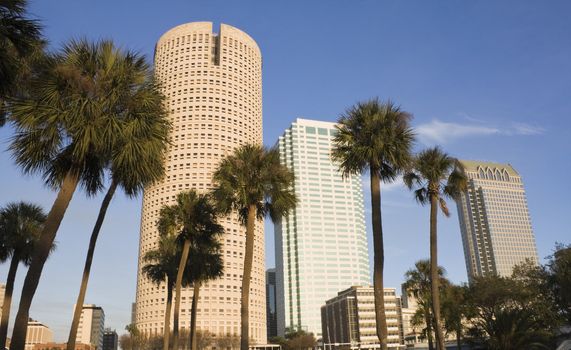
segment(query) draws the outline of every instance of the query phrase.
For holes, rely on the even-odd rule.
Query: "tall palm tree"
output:
[[[376,329],[382,350],[388,349],[387,326],[384,303],[384,285],[383,281],[384,259],[384,247],[381,208],[381,181],[388,183],[393,182],[409,164],[411,148],[414,141],[414,134],[409,124],[412,116],[390,101],[381,102],[377,99],[372,99],[368,101],[358,103],[347,110],[338,120],[337,133],[334,139],[333,160],[339,163],[339,167],[345,176],[352,174],[362,174],[368,170],[370,175],[373,238],[374,244],[374,285],[376,324]]]
[[[176,235],[183,244],[175,282],[175,302],[173,322],[173,349],[178,350],[178,333],[181,290],[183,283],[183,278],[188,261],[191,245],[200,246],[206,242],[210,242],[220,236],[224,231],[223,226],[219,224],[217,220],[219,213],[211,201],[208,195],[200,194],[193,190],[188,190],[177,195],[175,204],[161,207],[158,223],[158,230],[161,235]],[[169,330],[165,328],[165,337],[169,337]]]
[[[14,283],[19,263],[29,264],[34,245],[39,235],[40,230],[45,220],[45,215],[41,207],[36,205],[24,202],[10,203],[0,210],[0,261],[3,262],[11,258],[7,279],[1,315],[0,330],[0,349],[4,349],[6,344],[8,326]]]
[[[197,350],[196,324],[197,316],[197,311],[200,288],[207,281],[216,279],[222,276],[224,270],[223,259],[221,249],[222,245],[215,236],[211,240],[205,239],[198,244],[193,245],[189,254],[188,265],[185,270],[189,273],[185,276],[188,283],[193,285],[193,296],[191,309],[190,332],[189,336],[190,350]]]
[[[290,210],[295,206],[297,201],[293,188],[294,174],[280,163],[279,154],[277,148],[267,149],[260,145],[245,145],[237,148],[234,152],[222,161],[212,177],[215,183],[213,195],[221,211],[228,214],[235,211],[246,228],[246,243],[241,292],[241,350],[248,350],[249,340],[249,298],[251,273],[252,269],[256,222],[269,215],[274,222],[278,221]]]
[[[438,349],[444,349],[444,341],[440,318],[440,299],[437,254],[437,216],[439,207],[444,215],[448,217],[450,214],[444,197],[455,199],[467,188],[467,182],[461,163],[456,159],[443,152],[438,146],[420,152],[414,159],[412,170],[403,176],[404,183],[411,189],[415,189],[415,198],[421,205],[430,204],[430,254],[431,270],[430,275],[432,298],[432,305]]]
[[[166,282],[167,296],[164,323],[164,329],[168,330],[163,337],[163,350],[169,350],[169,336],[166,336],[170,330],[170,322],[172,306],[172,298],[181,253],[176,235],[163,235],[159,237],[158,248],[147,252],[142,259],[147,263],[142,269],[143,273],[154,283],[158,285]]]
[[[104,173],[127,128],[129,118],[124,116],[128,109],[125,102],[129,93],[125,90],[124,77],[121,65],[122,57],[129,55],[117,49],[108,41],[93,43],[82,40],[69,42],[60,52],[46,57],[30,82],[29,94],[10,103],[11,118],[16,131],[11,143],[10,148],[17,163],[25,173],[40,173],[48,186],[59,191],[43,227],[24,282],[11,343],[11,350],[23,350],[24,346],[30,306],[41,276],[44,265],[66,210],[78,185],[89,195],[97,193],[102,187]]]
[[[111,182],[102,202],[98,216],[92,231],[85,263],[79,292],[75,305],[75,309],[67,343],[67,350],[74,350],[80,318],[86,294],[96,243],[108,208],[117,187],[121,187],[129,197],[134,197],[146,187],[164,176],[164,156],[169,143],[168,136],[170,127],[163,102],[164,98],[153,81],[151,69],[145,62],[145,58],[137,54],[129,53],[123,54],[114,48],[111,42],[103,43],[102,60],[114,60],[115,77],[117,84],[121,84],[124,91],[118,99],[123,110],[121,117],[122,127],[122,132],[116,136],[114,147],[111,152],[107,166],[110,174]]]
[[[418,318],[421,318],[426,327],[426,333],[429,344],[429,349],[434,350],[432,329],[434,329],[434,319],[431,311],[432,297],[431,299],[430,268],[430,260],[420,260],[415,263],[415,268],[408,270],[405,274],[405,283],[403,284],[403,288],[408,294],[410,296],[414,297],[419,307],[417,310]],[[438,273],[439,277],[442,282],[441,284],[447,284],[448,281],[444,278],[445,272],[444,268],[438,267]]]
[[[20,78],[26,69],[29,57],[37,53],[37,49],[42,47],[41,28],[38,21],[28,18],[26,12],[27,0],[0,0],[0,126],[3,126],[6,119],[6,100],[14,95],[17,91],[21,89]]]

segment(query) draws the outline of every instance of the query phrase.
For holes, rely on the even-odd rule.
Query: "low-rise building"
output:
[[[67,343],[58,343],[48,342],[50,343],[35,344],[33,348],[33,350],[66,350],[67,348]],[[95,350],[93,346],[90,344],[76,343],[75,346],[75,350]]]
[[[380,347],[376,331],[376,319],[375,312],[374,291],[372,286],[354,286],[338,293],[336,297],[326,301],[325,305],[321,307],[323,343],[326,348],[328,344],[344,344],[358,346],[362,348],[371,348]],[[387,319],[389,348],[403,348],[402,323],[400,311],[401,305],[400,299],[396,294],[395,288],[385,288],[385,312]]]
[[[48,343],[53,341],[53,333],[51,329],[42,323],[31,319],[28,321],[27,328],[25,344],[25,350],[33,350],[35,345],[38,344]]]

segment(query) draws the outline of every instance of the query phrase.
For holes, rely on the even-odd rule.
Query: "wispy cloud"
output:
[[[545,129],[541,127],[528,124],[524,123],[514,123],[513,122],[512,127],[514,134],[519,135],[538,135],[543,134],[545,133]]]
[[[462,123],[446,122],[435,119],[428,123],[417,126],[416,130],[419,140],[424,144],[429,144],[438,143],[443,144],[455,141],[455,140],[468,137],[490,136],[497,135],[509,135],[507,136],[519,135],[523,136],[538,135],[545,133],[545,129],[541,127],[525,123],[512,123],[508,126],[502,127],[491,126],[480,123],[474,123],[475,119],[471,118],[466,118],[473,123]]]

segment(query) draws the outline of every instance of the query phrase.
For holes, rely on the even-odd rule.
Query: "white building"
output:
[[[374,294],[373,286],[353,286],[339,293],[336,297],[326,301],[325,305],[321,307],[321,312],[323,339],[324,344],[352,344],[359,348],[372,348],[379,347],[379,341],[376,330],[376,320]],[[402,333],[401,308],[401,302],[394,288],[384,288],[385,312],[387,321],[388,345],[392,348],[402,348],[404,343]]]
[[[524,189],[521,177],[511,165],[486,162],[466,161],[461,161],[468,179],[468,189],[461,197],[457,203],[458,213],[468,274],[468,278],[496,274],[503,276],[510,276],[514,266],[528,259],[536,263],[538,262],[537,251]]]
[[[105,316],[102,308],[92,304],[84,304],[82,309],[76,339],[76,343],[91,344],[97,350],[103,350],[103,345],[104,324]]]
[[[297,207],[293,210],[276,225],[276,265],[278,312],[278,334],[283,335],[285,328],[300,328],[321,337],[321,323],[320,308],[324,301],[336,296],[338,291],[354,285],[370,284],[369,261],[364,214],[362,183],[360,176],[349,176],[344,179],[331,159],[332,139],[336,131],[334,123],[301,119],[297,119],[278,140],[281,162],[295,173],[294,189],[299,201]]]
[[[143,263],[142,258],[149,250],[156,248],[159,236],[156,225],[161,206],[173,204],[178,193],[192,188],[203,193],[213,188],[212,175],[220,161],[243,144],[262,144],[262,69],[261,53],[256,43],[248,34],[228,25],[221,24],[218,34],[214,33],[212,22],[197,22],[180,25],[163,34],[155,46],[155,67],[156,77],[162,86],[173,128],[171,134],[171,145],[165,158],[166,174],[162,181],[146,188],[143,198],[136,300],[135,323],[140,330],[148,334],[162,334],[167,291],[164,284],[158,287],[142,274]],[[214,281],[206,283],[201,289],[198,305],[197,328],[217,334],[240,334],[240,295],[245,245],[245,230],[236,215],[220,220],[225,229],[223,239],[224,263],[224,276]],[[250,300],[250,335],[257,344],[266,344],[266,307],[265,284],[264,228],[262,220],[256,226]],[[184,288],[181,297],[181,329],[189,329],[192,298],[192,288]]]
[[[33,350],[35,344],[43,344],[53,342],[53,333],[51,329],[45,325],[37,321],[29,319],[27,329],[25,345],[25,350]]]

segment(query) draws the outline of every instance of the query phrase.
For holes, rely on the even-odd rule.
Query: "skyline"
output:
[[[336,2],[327,8],[293,2],[285,6],[246,2],[242,9],[219,3],[172,4],[164,18],[152,14],[154,5],[101,2],[96,5],[62,1],[49,3],[31,2],[31,12],[40,17],[46,27],[45,34],[55,49],[71,37],[83,35],[89,38],[112,37],[122,46],[142,50],[151,61],[154,43],[167,29],[185,22],[208,20],[227,23],[247,32],[260,44],[264,65],[264,138],[267,145],[273,145],[283,130],[298,116],[333,122],[343,110],[357,101],[375,96],[390,97],[416,116],[413,123],[419,134],[418,150],[426,144],[440,143],[446,151],[459,158],[510,163],[520,172],[526,187],[532,224],[536,236],[540,260],[550,253],[556,241],[569,242],[569,205],[563,196],[570,188],[569,183],[560,183],[558,174],[569,173],[570,121],[571,104],[567,95],[571,88],[571,51],[565,39],[571,28],[565,16],[571,6],[563,1],[550,3],[551,8],[530,2],[459,4],[448,2],[437,5],[388,2],[382,5],[365,1],[358,8]],[[121,332],[130,317],[130,304],[134,299],[141,199],[129,200],[119,194],[112,203],[95,255],[95,263],[86,302],[102,305],[113,328]],[[101,197],[89,199],[77,192],[60,230],[58,251],[48,260],[30,315],[53,328],[57,340],[66,339],[90,230],[95,219]],[[397,264],[387,265],[386,285],[398,288],[403,274],[416,260],[428,256],[427,208],[417,206],[409,192],[397,184],[383,187],[383,208],[385,215],[387,252]],[[35,201],[48,209],[55,195],[43,187],[39,177],[23,177],[6,152],[2,152],[0,162],[3,166],[0,205],[17,200]],[[440,221],[442,255],[440,260],[453,281],[467,281],[457,215]],[[273,252],[273,225],[266,225],[266,252]],[[3,151],[12,129],[5,127],[0,130],[1,147]],[[21,268],[15,290],[16,304],[24,273]],[[267,268],[275,265],[272,254],[267,254]],[[0,266],[0,278],[5,280],[7,265]],[[336,26],[341,19],[359,26]],[[371,45],[370,35],[379,38],[378,45]],[[289,17],[298,23],[288,31]],[[367,211],[369,194],[366,186],[364,196]],[[61,315],[48,319],[49,314],[55,312]],[[421,242],[416,246],[408,245],[412,240]],[[414,217],[416,222],[407,222],[406,217]]]

